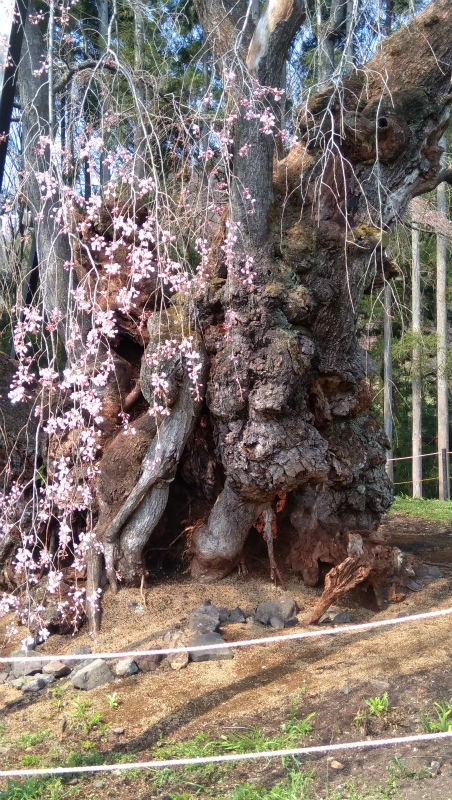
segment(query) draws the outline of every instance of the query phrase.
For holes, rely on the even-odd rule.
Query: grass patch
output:
[[[35,746],[41,743],[46,739],[50,737],[50,731],[44,729],[40,729],[34,733],[26,733],[19,735],[16,745],[24,749]]]
[[[252,785],[248,783],[243,784],[233,789],[229,796],[229,800],[310,800],[310,787],[313,776],[313,772],[307,773],[301,770],[292,770],[288,774],[286,780],[273,786],[269,790],[259,785]]]
[[[390,509],[390,513],[400,513],[417,518],[437,522],[452,522],[452,500],[445,501],[441,501],[437,499],[431,499],[415,498],[404,495],[398,495]]]
[[[27,778],[22,782],[9,781],[6,790],[1,793],[2,800],[61,800],[75,795],[74,789],[65,786],[61,778]]]

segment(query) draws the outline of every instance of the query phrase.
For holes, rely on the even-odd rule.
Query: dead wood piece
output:
[[[330,570],[325,577],[325,586],[323,594],[308,618],[305,624],[312,624],[318,622],[322,616],[332,604],[340,599],[347,592],[366,579],[369,575],[371,571],[371,566],[360,563],[356,558],[348,557],[340,564]]]

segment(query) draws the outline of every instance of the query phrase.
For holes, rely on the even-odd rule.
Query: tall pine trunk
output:
[[[383,301],[383,317],[384,351],[383,365],[384,375],[384,428],[389,444],[389,448],[387,452],[386,472],[391,482],[394,482],[393,449],[393,396],[392,373],[392,293],[391,286],[389,281],[385,281]]]
[[[449,412],[448,408],[449,394],[449,389],[447,371],[447,340],[448,336],[447,327],[447,302],[446,298],[447,282],[447,244],[446,237],[441,233],[437,233],[437,240],[436,305],[437,329],[437,421],[438,425],[437,436],[439,479],[439,500],[446,500],[450,497],[448,464],[449,460]],[[437,210],[448,218],[448,208],[446,184],[442,182],[437,189]],[[446,451],[446,475],[443,474],[443,451]],[[440,141],[440,145],[446,150],[447,144],[446,138],[444,135]],[[443,155],[442,165],[446,167],[446,159]]]
[[[411,278],[412,286],[412,329],[414,337],[412,356],[412,467],[413,497],[422,497],[422,387],[421,362],[421,347],[420,340],[422,333],[421,304],[421,279],[420,256],[420,233],[416,220],[412,217],[412,274]]]

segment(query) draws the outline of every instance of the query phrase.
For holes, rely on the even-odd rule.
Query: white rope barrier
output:
[[[180,759],[158,760],[143,762],[134,762],[119,764],[80,766],[82,767],[63,767],[32,769],[0,770],[0,778],[31,776],[74,774],[97,772],[113,772],[131,769],[154,769],[168,767],[172,768],[213,763],[223,763],[250,760],[258,758],[274,758],[317,754],[330,752],[347,751],[362,748],[372,748],[392,745],[409,744],[423,741],[444,739],[452,737],[452,731],[440,733],[415,735],[411,736],[324,745],[280,750],[233,754]]]
[[[392,458],[388,458],[387,460],[388,462],[392,462],[404,460],[410,460],[414,458],[421,458],[425,457],[441,455],[441,452],[433,452],[435,453],[421,454],[420,454],[416,456],[411,456]],[[447,455],[452,455],[452,452],[448,452]]]
[[[178,653],[203,651],[216,649],[245,647],[280,642],[334,635],[374,629],[422,620],[437,618],[452,614],[452,607],[413,615],[350,625],[345,625],[327,628],[323,630],[303,631],[283,635],[263,637],[245,640],[203,645],[144,650],[136,650],[113,652],[105,652],[86,654],[54,654],[50,655],[39,653],[27,656],[27,663],[32,660],[49,661],[57,660],[64,661],[71,660],[120,659],[128,657],[139,657],[155,655],[165,655]],[[0,657],[0,663],[14,663],[24,661],[25,652],[24,656]]]

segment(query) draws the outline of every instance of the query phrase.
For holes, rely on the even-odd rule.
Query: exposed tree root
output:
[[[139,427],[141,432],[151,436],[151,440],[140,462],[140,473],[134,475],[128,493],[114,509],[114,516],[103,488],[105,477],[101,463],[100,491],[104,494],[99,521],[96,527],[96,536],[103,545],[107,577],[113,592],[117,592],[119,578],[126,583],[135,583],[144,577],[143,550],[166,509],[170,484],[174,478],[180,459],[191,434],[200,411],[204,373],[202,368],[199,380],[201,392],[196,399],[193,395],[193,389],[187,369],[178,351],[163,369],[167,376],[168,398],[171,409],[168,416],[158,416],[159,424],[146,430],[144,423]],[[140,388],[148,402],[155,403],[154,387],[147,360],[143,359]],[[90,553],[90,596],[94,596],[98,591],[100,583],[99,561]],[[120,447],[113,445],[105,453],[105,473],[116,463],[116,456],[120,454]],[[100,613],[92,611],[89,616],[92,633],[98,629]],[[152,335],[147,352],[153,354],[157,348]],[[137,467],[136,452],[132,452],[135,471]],[[199,353],[203,354],[201,342],[197,341]],[[110,481],[117,477],[110,474]],[[162,325],[158,333],[162,336]],[[125,470],[123,461],[120,469]]]
[[[191,566],[191,576],[201,583],[210,583],[225,577],[236,567],[239,562],[245,541],[252,525],[263,510],[264,502],[246,502],[240,499],[227,482],[212,509],[208,521],[197,529],[194,533],[192,547],[194,557]]]
[[[274,518],[274,513],[271,506],[263,511],[264,529],[264,533],[267,545],[270,567],[270,579],[276,585],[278,579],[284,591],[286,590],[285,584],[278,567],[276,561],[274,554],[272,525]]]

